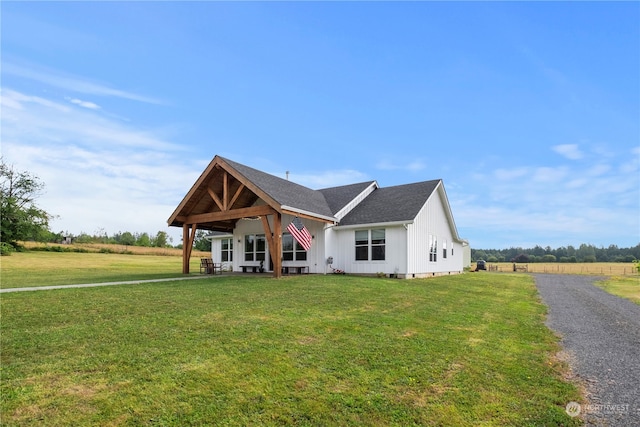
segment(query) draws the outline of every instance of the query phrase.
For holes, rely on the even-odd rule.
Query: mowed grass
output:
[[[470,274],[408,281],[331,275],[311,275],[277,279],[249,276],[217,277],[204,280],[4,294],[1,299],[2,425],[92,426],[283,425],[457,426],[474,425],[578,425],[564,412],[567,402],[582,400],[576,388],[561,379],[564,367],[552,357],[558,349],[557,339],[544,325],[545,312],[530,275],[500,274]]]
[[[182,277],[182,256],[156,256],[101,253],[45,252],[32,251],[15,253],[10,256],[0,257],[0,288],[31,287],[88,283],[100,283],[116,281]],[[199,273],[200,258],[193,256],[190,262],[190,273]]]
[[[640,278],[636,277],[624,277],[614,276],[602,281],[596,282],[596,285],[610,293],[628,299],[637,304],[640,305]]]

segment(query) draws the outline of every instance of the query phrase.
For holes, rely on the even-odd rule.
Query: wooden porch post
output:
[[[274,278],[280,278],[282,275],[282,264],[281,259],[282,255],[281,230],[281,215],[278,211],[273,213],[274,221],[274,229],[272,231],[266,215],[261,217],[266,238],[269,248],[270,255],[273,260],[273,274]]]
[[[189,263],[190,253],[188,253],[189,230],[188,224],[183,224],[183,240],[182,238],[183,246],[183,257],[182,274],[189,274]]]
[[[274,259],[274,278],[282,278],[282,240],[281,217],[281,212],[275,212],[273,216],[274,216],[274,236],[273,240],[274,244],[274,250],[275,254]]]
[[[184,223],[183,226],[183,266],[182,270],[183,274],[189,274],[190,266],[190,258],[197,227],[197,224],[191,224],[191,233],[189,229],[189,224]]]

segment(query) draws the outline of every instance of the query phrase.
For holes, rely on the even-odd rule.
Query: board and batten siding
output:
[[[333,268],[337,268],[352,274],[374,274],[378,273],[404,275],[406,271],[407,246],[406,241],[406,230],[403,225],[392,225],[376,224],[345,228],[331,228],[327,230],[327,234],[333,234],[327,238],[331,243],[331,252],[326,255],[334,257]],[[356,230],[370,230],[373,229],[385,229],[385,260],[356,261],[355,234]]]
[[[426,277],[441,274],[447,274],[462,271],[462,246],[460,242],[454,240],[454,234],[448,221],[445,209],[445,201],[439,189],[432,194],[416,217],[413,223],[408,225],[407,250],[409,256],[407,260],[407,278]],[[437,262],[429,261],[429,235],[437,237]],[[443,258],[443,243],[446,239],[447,245],[447,257]]]
[[[312,240],[312,245],[310,249],[307,253],[307,259],[303,261],[283,261],[283,266],[295,267],[296,266],[309,266],[309,273],[324,273],[326,264],[324,256],[325,251],[324,247],[323,230],[324,223],[302,219],[303,224],[314,238]],[[265,234],[262,221],[258,220],[244,220],[240,219],[237,223],[233,233],[234,244],[233,267],[233,271],[241,271],[241,266],[246,265],[246,266],[259,265],[259,261],[244,261],[244,236],[250,234]],[[287,232],[287,227],[294,217],[290,215],[283,215],[281,221],[282,229],[279,231],[283,234]],[[269,268],[268,262],[270,253],[270,249],[267,242],[265,269]],[[269,217],[269,224],[273,231],[273,222],[271,217]],[[218,252],[220,251],[220,247],[218,247]]]

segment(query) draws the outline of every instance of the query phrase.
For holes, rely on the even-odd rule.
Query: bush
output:
[[[15,248],[11,245],[5,242],[0,242],[0,256],[8,256],[12,254],[15,250]]]

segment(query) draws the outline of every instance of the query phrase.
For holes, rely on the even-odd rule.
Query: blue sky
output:
[[[38,205],[58,217],[52,223],[52,231],[87,232],[169,232],[179,244],[181,230],[168,228],[165,221],[215,154],[283,177],[288,169],[291,180],[315,189],[376,179],[380,187],[443,178],[460,235],[477,248],[494,248],[591,244],[634,246],[640,241],[640,4],[636,2],[471,2],[153,2],[1,2],[2,154],[6,162],[37,175],[47,185]]]

